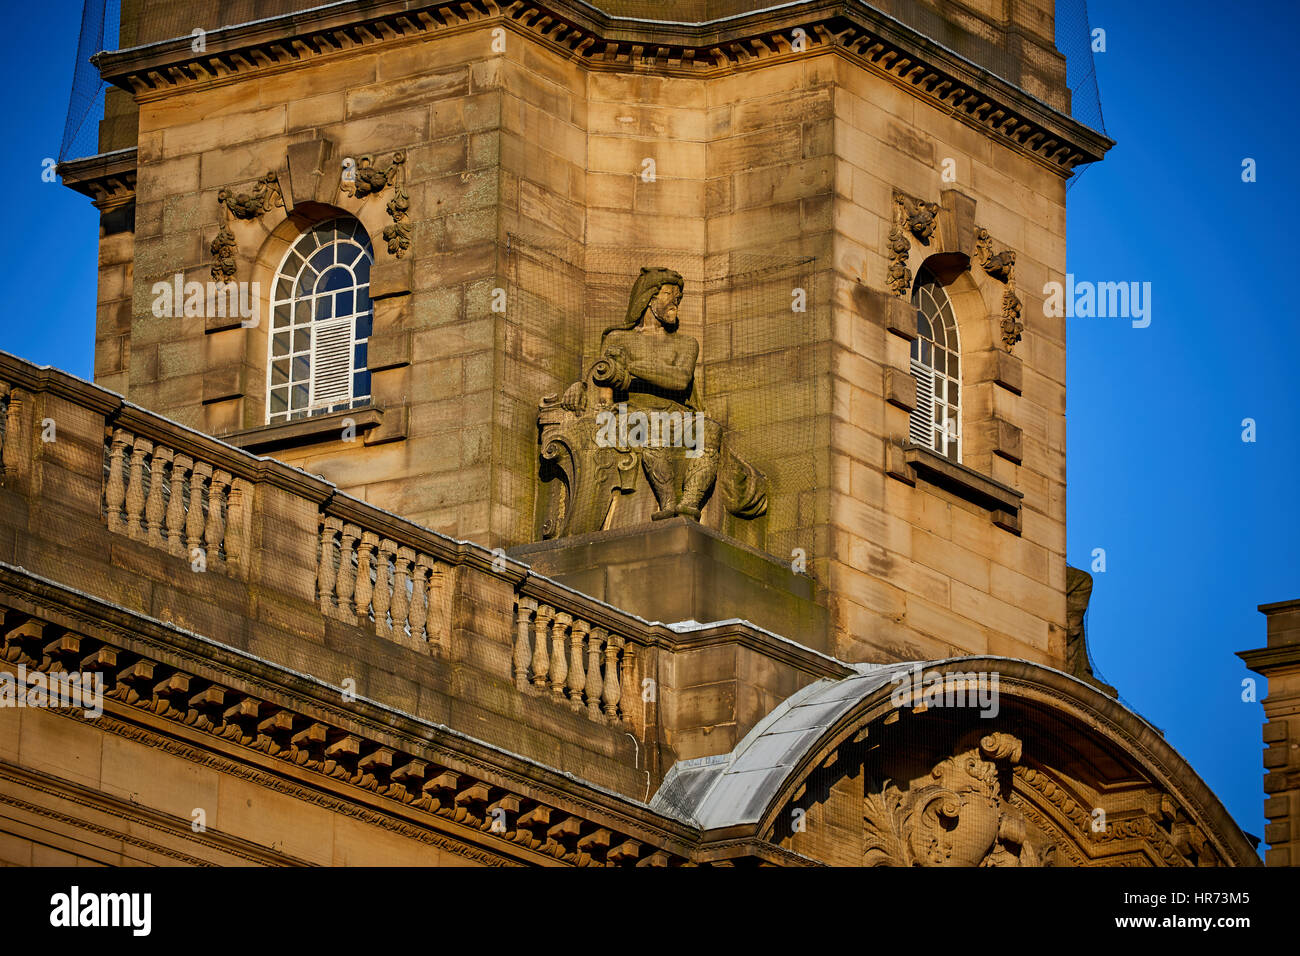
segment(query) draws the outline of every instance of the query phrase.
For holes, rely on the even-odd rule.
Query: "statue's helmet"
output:
[[[680,289],[684,288],[684,279],[680,273],[664,267],[643,267],[633,285],[624,324],[617,328],[628,329],[635,327],[653,298],[664,285],[673,285]]]

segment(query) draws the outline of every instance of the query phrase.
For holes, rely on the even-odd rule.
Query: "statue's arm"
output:
[[[692,379],[698,354],[698,343],[693,339],[688,339],[681,348],[672,350],[672,354],[662,359],[650,357],[626,363],[629,373],[636,378],[658,387],[670,390],[681,391],[688,388]]]

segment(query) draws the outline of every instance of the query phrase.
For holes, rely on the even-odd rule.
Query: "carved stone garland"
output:
[[[1007,249],[994,253],[992,238],[987,229],[976,227],[975,255],[987,275],[1007,285],[1002,297],[1002,316],[1001,325],[1003,346],[1009,354],[1021,338],[1024,326],[1021,320],[1023,305],[1016,293],[1015,282],[1015,252]]]
[[[910,294],[913,276],[908,264],[910,249],[909,233],[923,245],[928,245],[937,227],[938,221],[939,204],[927,202],[895,191],[893,223],[889,237],[889,245],[891,265],[887,277],[887,286],[893,294],[904,297]]]
[[[393,194],[385,208],[393,223],[384,228],[382,235],[387,244],[389,253],[396,258],[402,258],[411,246],[412,224],[409,220],[410,199],[403,182],[406,157],[404,149],[394,152],[391,162],[386,169],[378,169],[374,164],[374,157],[368,154],[360,157],[355,163],[345,159],[341,188],[347,194],[359,199],[379,193],[391,185]]]
[[[393,222],[384,228],[382,235],[388,246],[389,253],[400,259],[409,250],[411,243],[412,225],[409,221],[408,211],[410,206],[409,195],[403,186],[394,186],[394,196],[389,201],[386,207],[388,213]]]
[[[273,208],[285,206],[277,174],[274,170],[269,170],[247,191],[236,192],[228,187],[219,191],[217,201],[222,210],[222,222],[216,237],[208,248],[215,261],[209,272],[215,282],[233,282],[237,271],[236,258],[237,247],[234,235],[229,228],[231,217],[243,221],[254,220]]]
[[[895,194],[893,222],[889,236],[889,257],[891,261],[886,282],[887,286],[892,294],[902,297],[908,295],[912,282],[912,273],[907,264],[910,250],[910,244],[905,231],[907,217],[904,200],[901,195]]]

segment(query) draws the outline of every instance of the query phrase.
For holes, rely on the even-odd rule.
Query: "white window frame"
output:
[[[373,308],[369,293],[369,275],[373,259],[372,246],[363,226],[354,218],[341,216],[314,226],[298,237],[282,259],[273,280],[267,348],[266,420],[268,424],[299,420],[314,415],[369,405],[371,401],[366,355]],[[325,273],[342,269],[342,287],[322,288]],[[329,335],[346,329],[348,347],[341,355],[338,336]],[[332,345],[332,355],[322,351]]]
[[[917,312],[918,335],[911,347],[911,371],[917,382],[917,407],[911,414],[909,434],[910,440],[960,463],[962,450],[961,407],[962,365],[957,323],[951,301],[945,288],[928,270],[920,270],[911,300]]]

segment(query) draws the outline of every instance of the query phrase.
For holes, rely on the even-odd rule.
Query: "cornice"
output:
[[[0,603],[7,611],[0,642],[0,667],[22,663],[41,670],[96,669],[105,680],[105,714],[95,722],[104,729],[417,838],[482,861],[537,860],[537,854],[574,865],[681,865],[691,861],[699,831],[608,790],[445,728],[361,698],[345,704],[321,682],[4,564],[0,569]],[[511,807],[506,834],[492,831],[491,807]],[[585,838],[604,832],[615,855],[606,860]],[[17,637],[10,615],[39,624]]]
[[[175,90],[227,82],[242,75],[273,71],[316,58],[343,54],[356,49],[501,24],[534,38],[564,57],[583,62],[589,69],[615,71],[651,70],[660,75],[702,77],[724,75],[772,63],[832,52],[886,77],[935,106],[1066,176],[1079,164],[1101,160],[1113,141],[861,0],[806,0],[706,22],[677,23],[612,16],[579,0],[452,0],[427,4],[405,0],[345,0],[304,11],[216,29],[206,34],[203,53],[194,51],[189,35],[95,56],[102,78],[134,94],[142,102]],[[796,52],[791,41],[796,28],[804,30],[806,47]]]
[[[134,200],[136,185],[137,147],[123,149],[60,163],[55,168],[64,185],[91,198],[94,205],[102,211],[107,212],[129,204]]]
[[[1237,652],[1236,654],[1246,665],[1250,669],[1267,676],[1267,672],[1288,668],[1300,667],[1300,645],[1282,645]]]

